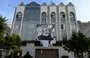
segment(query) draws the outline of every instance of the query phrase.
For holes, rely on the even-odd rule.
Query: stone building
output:
[[[82,22],[78,21],[79,31],[83,33],[86,37],[90,37],[90,22]]]
[[[74,32],[78,32],[78,27],[76,17],[75,9],[73,4],[71,3],[67,3],[69,4],[65,5],[62,3],[61,3],[58,5],[54,4],[53,2],[50,4],[43,3],[42,5],[39,4],[35,2],[32,2],[28,4],[24,5],[23,1],[22,3],[17,6],[15,10],[12,26],[11,34],[14,33],[18,33],[21,37],[23,42],[23,46],[21,47],[22,49],[22,55],[23,55],[28,51],[30,51],[30,54],[35,58],[43,58],[41,57],[46,58],[46,57],[49,58],[59,58],[63,55],[66,55],[70,57],[68,58],[74,58],[74,57],[73,53],[69,53],[63,49],[61,45],[60,44],[60,40],[61,40],[65,37],[67,37],[68,40],[71,36],[73,31]],[[41,43],[42,41],[42,45]]]

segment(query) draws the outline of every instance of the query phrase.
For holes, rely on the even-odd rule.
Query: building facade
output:
[[[83,33],[86,37],[90,37],[90,22],[82,22],[78,21],[79,31]]]
[[[48,5],[49,4],[44,3],[41,5],[35,2],[31,2],[31,3],[24,5],[24,3],[19,4],[17,7],[16,7],[14,16],[12,26],[11,34],[13,33],[17,33],[21,36],[22,40],[22,41],[26,42],[25,41],[29,43],[25,45],[27,46],[23,46],[21,47],[22,49],[22,54],[24,55],[26,51],[30,51],[31,55],[35,58],[45,57],[46,58],[44,52],[45,53],[46,51],[48,52],[46,54],[48,55],[49,58],[60,58],[63,55],[67,55],[71,58],[74,58],[73,53],[69,52],[71,53],[66,52],[62,47],[60,47],[59,41],[66,37],[67,37],[68,40],[71,36],[73,31],[74,32],[78,32],[78,27],[76,17],[75,9],[73,4],[71,3],[67,3],[69,4],[65,5],[62,3],[61,3],[58,5],[57,5],[52,2],[52,3]],[[43,42],[44,45],[42,46],[37,46],[37,41]],[[52,53],[53,52],[52,51],[56,53],[57,54],[53,54]],[[51,44],[57,44],[55,46]],[[43,55],[43,56],[40,54],[41,52]],[[52,54],[53,55],[53,56],[49,56]],[[57,45],[58,42],[59,45]],[[57,56],[58,57],[55,57],[54,56]],[[49,53],[51,54],[47,54],[48,53]],[[32,42],[33,41],[35,42]],[[51,42],[48,42],[49,41]]]
[[[16,8],[14,17],[12,26],[12,30],[11,33],[16,33],[20,34],[20,35],[22,38],[22,40],[33,40],[37,39],[38,33],[39,35],[43,33],[41,29],[41,31],[36,29],[38,29],[38,27],[42,27],[40,28],[43,29],[47,27],[49,30],[50,35],[52,32],[53,31],[51,29],[55,28],[55,30],[53,32],[54,33],[56,34],[54,36],[56,40],[62,40],[63,37],[71,38],[70,37],[73,31],[77,32],[78,30],[76,18],[76,15],[74,5],[71,3],[70,3],[66,5],[65,5],[62,3],[58,4],[60,5],[54,5],[56,4],[52,3],[49,5],[48,5],[45,3],[41,4],[43,5],[37,4],[36,2],[32,2],[30,3],[26,5],[25,5],[22,3],[18,6]]]

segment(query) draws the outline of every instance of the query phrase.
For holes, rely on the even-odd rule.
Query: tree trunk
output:
[[[81,58],[83,58],[83,51],[81,54]]]
[[[9,52],[9,50],[7,49],[5,49],[5,57],[7,57]]]
[[[83,53],[80,53],[79,58],[83,58]]]
[[[83,58],[83,53],[78,53],[76,54],[78,58]]]
[[[2,57],[2,51],[0,49],[0,58]]]

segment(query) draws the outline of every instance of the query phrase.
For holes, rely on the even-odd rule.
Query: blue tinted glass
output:
[[[35,2],[33,2],[31,3],[26,5],[24,16],[24,21],[28,21],[32,20],[39,21],[40,19],[40,5]]]

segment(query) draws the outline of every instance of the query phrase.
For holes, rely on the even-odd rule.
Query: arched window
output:
[[[51,23],[56,23],[56,16],[55,12],[52,12],[51,15]]]
[[[65,21],[65,14],[66,13],[62,12],[60,14],[61,21]]]
[[[46,13],[44,11],[41,15],[41,21],[42,23],[46,23]]]
[[[75,21],[75,14],[72,12],[70,12],[70,19],[71,21]]]
[[[18,12],[16,16],[16,20],[19,21],[21,21],[22,17],[22,12]]]

